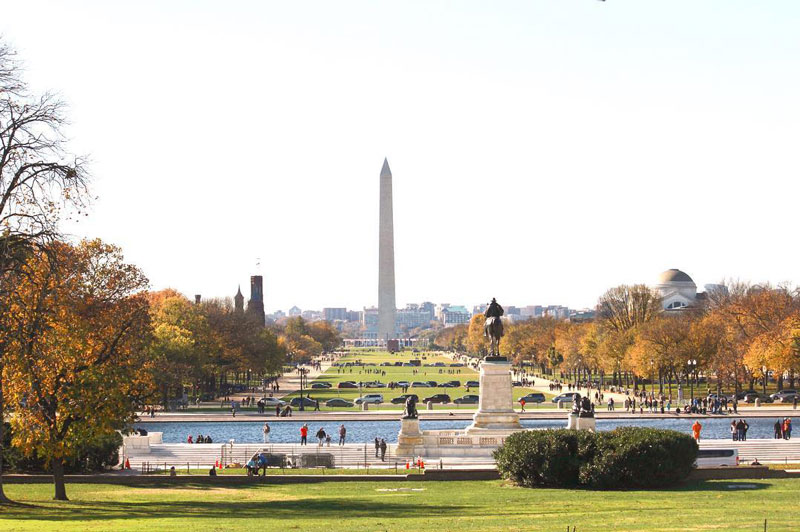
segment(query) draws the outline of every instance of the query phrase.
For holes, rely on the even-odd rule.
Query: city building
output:
[[[234,298],[234,307],[236,312],[240,314],[244,312],[244,297],[241,292],[240,285]]]
[[[302,311],[299,307],[295,306],[294,306],[289,309],[288,313],[289,317],[293,317],[302,315]]]
[[[346,321],[348,313],[346,308],[323,308],[322,315],[323,313],[323,319],[330,322],[337,321],[337,320]]]
[[[251,314],[263,325],[266,323],[263,298],[263,277],[259,275],[251,276],[251,296],[247,306],[247,312]]]
[[[449,306],[443,309],[441,313],[442,316],[441,320],[444,327],[448,327],[460,324],[469,323],[472,316],[472,314],[465,306]]]
[[[697,286],[689,275],[678,269],[672,268],[661,273],[655,286],[662,299],[662,306],[664,310],[679,310],[694,306],[697,299]]]

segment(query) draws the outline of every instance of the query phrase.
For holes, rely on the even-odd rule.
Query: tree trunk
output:
[[[68,500],[66,492],[63,461],[59,458],[52,458],[51,463],[53,474],[55,492],[54,495],[54,500],[64,501]]]
[[[0,503],[6,503],[10,502],[4,492],[2,477],[3,473],[3,453],[4,449],[3,445],[4,437],[4,404],[2,382],[2,364],[0,361]],[[2,356],[1,352],[0,356]]]

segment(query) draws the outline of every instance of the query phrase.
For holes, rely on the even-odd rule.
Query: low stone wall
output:
[[[689,476],[689,481],[713,480],[756,479],[791,478],[800,478],[800,474],[790,473],[784,470],[776,469],[770,469],[765,466],[738,466],[736,467],[712,467],[695,469]]]
[[[179,475],[172,477],[165,475],[66,475],[66,484],[107,484],[137,486],[162,486],[211,485],[234,486],[260,484],[289,484],[335,482],[396,481],[418,480],[424,480],[422,475],[269,475],[264,477],[240,475],[219,475],[214,477],[199,475]],[[53,482],[53,477],[49,475],[12,475],[3,475],[3,482],[7,484],[49,484]]]

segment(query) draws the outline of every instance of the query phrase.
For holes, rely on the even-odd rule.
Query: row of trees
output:
[[[596,320],[590,322],[578,323],[545,318],[507,325],[501,344],[501,351],[518,363],[531,363],[544,372],[567,374],[576,379],[608,376],[613,384],[637,387],[644,378],[658,383],[662,390],[667,383],[686,383],[699,375],[714,379],[717,389],[739,390],[753,387],[771,374],[781,389],[786,379],[793,387],[800,371],[800,291],[786,287],[774,287],[767,284],[757,285],[728,283],[727,289],[706,293],[706,299],[692,309],[664,312],[657,292],[643,285],[621,286],[608,291],[598,300]],[[470,324],[443,330],[434,341],[440,347],[480,354],[485,354],[488,344],[483,335],[483,316],[475,316]]]
[[[108,442],[114,431],[127,428],[142,405],[160,402],[166,406],[189,390],[214,396],[231,380],[244,382],[279,373],[287,361],[305,359],[340,345],[339,333],[329,325],[292,320],[282,329],[268,329],[246,312],[236,312],[229,300],[211,300],[195,305],[174,290],[147,292],[148,282],[142,271],[125,261],[119,248],[96,240],[70,244],[59,234],[58,225],[63,218],[83,216],[89,196],[88,179],[82,159],[68,154],[62,129],[64,122],[64,106],[52,95],[34,96],[22,80],[14,52],[0,41],[0,420],[10,422],[13,446],[49,465],[54,475],[55,499],[67,500],[63,466],[94,442]],[[8,502],[2,484],[4,431],[6,422],[0,422],[0,503]]]

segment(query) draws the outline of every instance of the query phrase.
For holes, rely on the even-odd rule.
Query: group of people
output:
[[[190,433],[187,438],[187,443],[191,444],[194,443],[214,443],[210,435],[203,436],[201,433],[197,435],[196,439],[193,439],[193,437]]]
[[[792,423],[791,418],[785,418],[782,420],[777,420],[774,425],[774,439],[783,439],[788,440],[791,438],[792,428]]]
[[[330,447],[332,439],[331,435],[325,431],[323,427],[320,427],[315,435],[318,440],[319,447],[326,445]],[[307,422],[300,427],[300,445],[307,445],[309,428]],[[339,445],[344,445],[346,441],[347,428],[342,423],[338,429],[339,439]]]
[[[749,429],[749,425],[743,418],[738,420],[732,420],[730,427],[731,435],[733,441],[747,441],[747,432]]]

